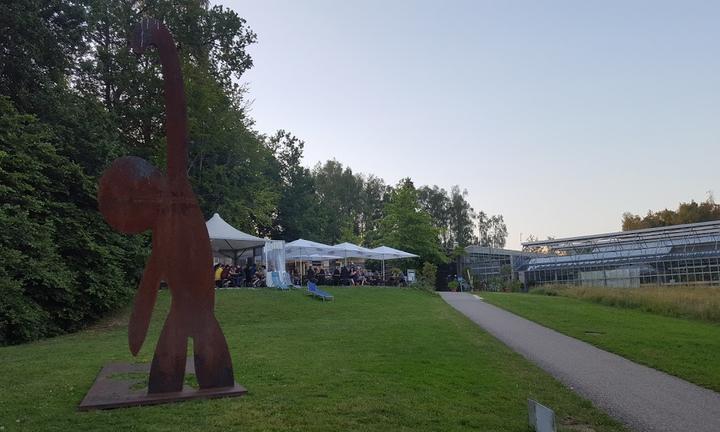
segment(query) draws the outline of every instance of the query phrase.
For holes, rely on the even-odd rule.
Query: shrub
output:
[[[523,288],[523,283],[518,280],[507,280],[505,284],[505,291],[510,292],[522,292]]]
[[[415,284],[411,286],[415,288],[424,291],[430,292],[434,292],[436,288],[435,286],[437,270],[437,266],[433,265],[434,264],[425,261]]]
[[[421,270],[421,274],[422,278],[434,285],[436,280],[437,274],[437,266],[431,263],[426,261],[424,262]]]
[[[95,180],[78,165],[58,151],[59,139],[52,128],[29,115],[19,114],[7,99],[0,98],[0,217],[0,345],[14,344],[76,330],[100,317],[105,313],[126,304],[131,298],[145,249],[142,236],[128,237],[111,231],[98,212],[95,197]]]

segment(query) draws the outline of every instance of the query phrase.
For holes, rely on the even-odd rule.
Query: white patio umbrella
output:
[[[342,257],[337,255],[317,254],[311,254],[309,255],[286,255],[286,259],[301,260],[314,261],[318,261],[335,260],[342,259]]]
[[[419,256],[417,255],[400,250],[396,249],[386,246],[381,246],[371,250],[375,255],[376,259],[382,259],[382,266],[383,280],[385,280],[385,260],[395,259],[414,258]]]
[[[302,283],[302,277],[303,271],[302,266],[302,262],[312,255],[322,255],[329,256],[327,255],[335,256],[333,247],[328,245],[303,239],[299,239],[285,244],[285,251],[286,257],[292,257],[297,260],[301,260],[301,267],[300,274]]]
[[[312,254],[333,254],[334,250],[332,246],[324,244],[303,239],[299,239],[285,244],[285,249],[286,255],[305,256]]]
[[[266,240],[243,232],[233,227],[221,218],[219,214],[215,213],[212,218],[207,221],[206,225],[213,250],[218,252],[229,251],[233,253],[234,264],[237,264],[238,251],[244,251],[248,249],[265,245]]]
[[[342,256],[345,260],[345,264],[347,264],[347,258],[373,258],[373,250],[359,246],[348,242],[344,242],[333,246],[332,247],[337,254]]]

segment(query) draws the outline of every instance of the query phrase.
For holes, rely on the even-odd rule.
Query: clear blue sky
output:
[[[508,247],[519,247],[520,234],[561,237],[620,230],[621,213],[676,207],[681,200],[704,200],[709,189],[720,194],[720,1],[657,1],[295,1],[257,0],[221,2],[241,14],[258,34],[258,43],[250,48],[256,66],[244,76],[258,130],[268,133],[283,127],[306,141],[305,165],[335,158],[357,171],[376,174],[392,184],[409,175],[418,185],[436,184],[447,189],[456,183],[467,189],[474,209],[504,215],[510,233]]]

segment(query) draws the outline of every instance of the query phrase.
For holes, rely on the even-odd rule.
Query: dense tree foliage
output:
[[[61,135],[32,115],[18,113],[7,98],[0,100],[0,233],[0,344],[31,339],[75,329],[126,302],[132,292],[130,288],[136,279],[144,251],[142,239],[130,239],[113,232],[102,221],[94,202],[95,182],[79,164],[61,153]]]
[[[253,64],[244,48],[256,38],[236,13],[195,1],[114,2],[109,0],[38,2],[21,0],[0,5],[2,36],[0,43],[0,89],[3,98],[0,113],[0,164],[1,186],[0,229],[3,233],[0,262],[0,345],[74,330],[128,301],[147,253],[148,237],[126,237],[112,231],[99,215],[95,198],[97,178],[112,159],[123,154],[136,154],[162,166],[165,157],[164,150],[162,83],[158,62],[151,56],[138,59],[128,52],[127,36],[142,14],[151,14],[164,20],[179,42],[189,104],[191,143],[190,175],[205,211],[225,211],[229,220],[249,230],[271,225],[278,189],[272,182],[273,154],[260,136],[251,131],[242,107],[242,90],[232,80]]]
[[[477,216],[478,232],[478,243],[482,246],[501,248],[505,247],[508,232],[502,215],[497,215],[489,216],[484,212],[481,211]]]
[[[446,249],[452,248],[453,244],[453,239],[450,230],[450,198],[446,190],[435,185],[436,186],[423,186],[417,189],[419,204],[421,208],[430,215],[433,225],[438,231],[439,239],[442,246]]]
[[[167,24],[178,44],[187,97],[190,141],[189,175],[206,218],[219,211],[228,222],[247,232],[287,240],[302,238],[329,243],[350,241],[368,246],[384,244],[417,253],[428,262],[443,263],[454,248],[475,241],[474,211],[467,201],[467,192],[455,185],[449,192],[436,186],[415,188],[409,178],[393,188],[374,175],[363,175],[333,159],[310,169],[301,164],[305,142],[284,129],[268,136],[258,133],[247,114],[242,75],[253,63],[246,49],[258,38],[236,12],[198,0],[157,0],[133,1],[91,0],[42,2],[19,0],[0,4],[0,345],[25,341],[75,330],[126,303],[132,296],[148,252],[150,236],[124,236],[108,228],[97,210],[96,193],[97,179],[114,158],[130,154],[140,156],[161,167],[166,163],[162,75],[155,50],[137,58],[128,49],[128,35],[142,16],[155,16]]]
[[[268,146],[275,155],[277,170],[277,182],[280,186],[280,195],[271,232],[272,238],[290,241],[300,238],[315,239],[320,238],[320,226],[317,221],[317,216],[319,208],[316,196],[315,182],[310,170],[301,164],[304,142],[288,132],[281,130],[267,139]]]
[[[706,201],[699,203],[692,200],[690,202],[680,203],[677,210],[672,210],[666,209],[654,212],[650,210],[644,217],[627,212],[622,215],[622,231],[648,228],[653,228],[681,224],[711,221],[720,219],[720,205],[716,204],[711,195]]]
[[[463,247],[475,242],[476,238],[474,232],[474,224],[473,220],[475,216],[474,210],[467,200],[468,193],[466,189],[461,191],[458,185],[452,187],[450,195],[449,216],[449,225],[453,240],[454,246]]]
[[[438,241],[439,236],[438,229],[434,227],[430,215],[420,207],[417,191],[410,179],[403,179],[393,191],[389,200],[385,207],[385,214],[380,222],[379,231],[379,241],[388,246],[402,249],[420,256],[420,260],[437,264],[446,262],[447,258]]]

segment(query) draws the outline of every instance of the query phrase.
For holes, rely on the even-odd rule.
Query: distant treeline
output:
[[[333,160],[309,169],[301,165],[304,142],[284,130],[268,136],[259,133],[247,113],[246,89],[237,83],[254,62],[246,50],[258,37],[236,12],[198,0],[157,1],[65,0],[50,2],[19,0],[0,4],[2,35],[0,39],[0,345],[26,341],[75,330],[130,301],[148,253],[149,236],[126,236],[110,230],[99,214],[95,197],[97,178],[115,157],[130,154],[140,156],[159,166],[164,166],[165,145],[162,77],[155,50],[139,59],[128,51],[128,35],[142,16],[154,16],[166,23],[178,43],[186,88],[191,142],[189,174],[206,217],[217,211],[237,228],[259,235],[288,240],[303,238],[328,243],[350,241],[370,246],[383,243],[419,254],[422,262],[446,262],[453,249],[477,241],[502,246],[507,235],[502,217],[475,213],[460,186],[447,191],[436,186],[416,188],[409,178],[393,186],[372,175],[361,175]]]
[[[649,211],[644,217],[627,212],[622,215],[622,230],[624,231],[692,223],[704,222],[716,220],[720,220],[720,205],[716,204],[711,195],[706,201],[699,203],[692,200],[690,202],[680,203],[677,210],[672,210],[666,209],[659,211]]]

